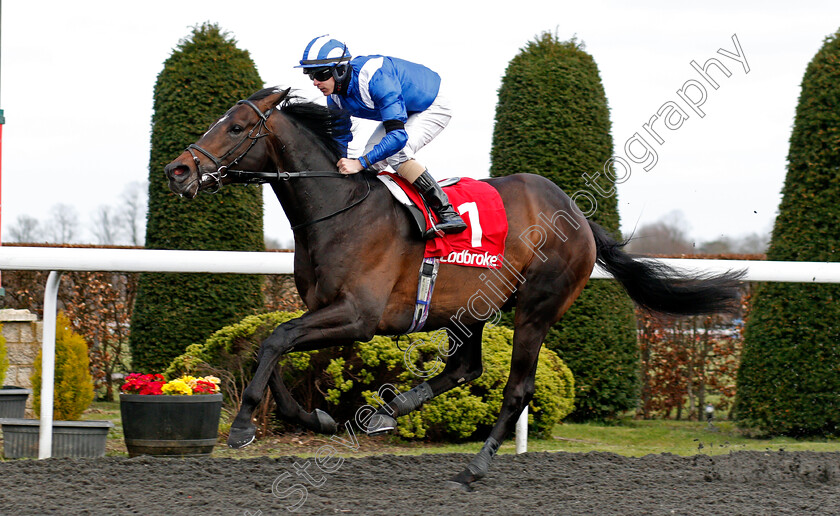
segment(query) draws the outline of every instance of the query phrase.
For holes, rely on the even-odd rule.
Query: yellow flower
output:
[[[206,376],[201,379],[216,384],[217,386],[220,384],[220,380],[218,377],[212,376]]]
[[[180,379],[173,380],[165,384],[161,389],[164,394],[173,395],[192,395],[192,387],[182,378],[178,378]]]
[[[177,379],[178,380],[182,381],[188,385],[192,388],[195,386],[196,378],[190,375],[185,375]]]

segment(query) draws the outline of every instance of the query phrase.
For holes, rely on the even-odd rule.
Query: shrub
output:
[[[296,352],[283,356],[278,365],[288,388],[306,410],[321,408],[340,420],[352,420],[361,401],[374,405],[374,395],[383,384],[391,383],[401,392],[407,391],[421,380],[404,365],[405,354],[390,337],[377,336],[368,342],[345,347],[309,352]],[[484,374],[478,379],[439,396],[414,413],[399,418],[399,434],[405,438],[462,439],[488,432],[495,422],[501,406],[502,391],[509,372],[512,331],[505,327],[485,328],[483,339]],[[259,344],[280,323],[298,317],[301,313],[275,312],[251,317],[217,332],[203,344],[190,346],[183,355],[175,359],[165,374],[170,377],[182,374],[215,374],[221,377],[228,402],[238,406],[242,391],[251,377]],[[574,380],[570,371],[554,352],[544,348],[541,353],[530,420],[535,431],[545,435],[574,408]],[[415,371],[431,371],[436,365],[436,341],[433,334],[420,333],[411,335],[412,341],[420,341],[411,357],[412,367]],[[268,403],[258,418],[258,428],[264,431],[269,425]]]
[[[484,436],[494,425],[501,409],[504,387],[507,381],[510,368],[513,332],[509,327],[487,327],[484,331],[482,342],[482,357],[484,369],[482,376],[466,385],[457,387],[435,398],[417,411],[399,418],[399,435],[408,438],[466,438],[476,434]],[[536,391],[530,404],[529,427],[543,437],[550,436],[551,430],[573,410],[575,401],[575,386],[572,372],[554,352],[543,347],[540,352],[536,378]],[[411,337],[416,340],[420,338],[427,343],[417,347],[423,356],[434,356],[436,349],[431,334],[418,334]],[[413,374],[405,371],[396,385],[401,392],[405,392],[417,383]],[[367,403],[374,404],[373,392],[366,392]],[[427,358],[422,366],[429,367],[434,363]]]
[[[94,399],[93,380],[89,370],[88,347],[83,337],[72,330],[70,323],[65,314],[62,312],[57,315],[56,325],[54,392],[54,403],[53,416],[55,420],[77,420]],[[39,351],[34,364],[34,369],[31,379],[33,394],[33,409],[40,418],[40,398],[42,379],[41,374],[42,352]]]
[[[637,415],[643,419],[670,418],[681,419],[684,415],[691,420],[702,420],[708,394],[716,395],[714,406],[717,411],[717,418],[725,417],[725,411],[730,407],[735,394],[735,382],[743,341],[743,324],[734,323],[722,315],[662,318],[638,309],[636,314],[639,322],[639,339],[642,367],[642,394]]]
[[[602,192],[614,192],[614,183],[603,174],[604,163],[614,154],[607,100],[595,61],[576,40],[561,42],[551,33],[545,33],[528,44],[510,62],[502,80],[496,112],[491,155],[491,176],[496,177],[525,172],[538,174],[548,178],[568,193],[586,190],[597,199],[597,210],[590,218],[609,230],[617,233],[619,221],[616,195],[598,195],[584,180],[584,173],[592,177]],[[616,281],[598,280],[590,282],[560,322],[551,329],[544,344],[557,353],[574,372],[576,385],[576,410],[570,417],[574,420],[607,419],[636,406],[639,390],[639,362],[632,302]],[[581,205],[583,212],[591,211],[591,206]]]
[[[138,275],[94,272],[78,272],[64,275],[63,282],[71,289],[66,297],[61,297],[65,312],[75,331],[84,337],[89,347],[92,374],[96,391],[107,401],[114,401],[114,388],[119,386],[114,381],[114,373],[126,372],[129,368],[127,363],[129,358],[128,343],[129,339],[131,311],[136,294]]]
[[[755,293],[753,306],[745,327],[745,343],[737,381],[737,392],[734,414],[740,426],[755,429],[762,433],[798,436],[840,434],[840,374],[840,330],[836,322],[840,316],[840,285],[774,283],[759,285]],[[840,232],[840,186],[838,182],[840,121],[840,36],[840,31],[828,37],[805,71],[790,141],[787,172],[780,205],[767,255],[768,260],[813,261],[840,262]]]

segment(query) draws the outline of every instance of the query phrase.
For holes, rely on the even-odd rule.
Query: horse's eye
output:
[[[237,135],[243,132],[243,127],[237,124],[236,124],[231,127],[230,132],[235,135]]]

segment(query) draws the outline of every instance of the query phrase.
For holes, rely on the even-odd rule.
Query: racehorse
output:
[[[260,346],[255,374],[244,392],[241,407],[231,427],[228,445],[236,449],[251,443],[256,435],[251,415],[269,387],[282,417],[318,432],[331,433],[337,430],[336,422],[322,410],[308,412],[294,400],[275,368],[284,353],[312,350],[370,340],[376,334],[403,335],[412,323],[419,270],[425,245],[403,207],[398,205],[386,187],[366,172],[350,175],[339,175],[335,165],[341,155],[331,131],[341,116],[317,104],[299,101],[283,89],[267,88],[236,104],[197,141],[164,168],[172,192],[188,198],[238,182],[269,182],[292,225],[295,241],[294,274],[297,289],[308,310],[303,316],[280,325]],[[671,314],[699,314],[731,310],[739,299],[740,273],[730,272],[714,276],[684,276],[673,279],[673,272],[653,263],[632,257],[601,227],[587,219],[561,189],[544,177],[528,173],[485,180],[498,191],[504,205],[509,228],[502,265],[494,273],[498,290],[507,287],[501,309],[515,309],[511,367],[498,419],[479,454],[447,484],[469,491],[473,482],[485,476],[500,443],[511,433],[517,419],[534,394],[538,353],[550,326],[559,321],[587,283],[596,262],[613,275],[637,304],[650,311]],[[394,429],[397,416],[405,415],[432,398],[482,375],[481,333],[489,315],[468,307],[474,294],[487,286],[486,269],[441,263],[425,332],[445,327],[451,344],[442,372],[397,397],[367,421],[366,431],[372,434]]]

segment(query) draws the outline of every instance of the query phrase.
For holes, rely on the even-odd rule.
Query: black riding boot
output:
[[[439,221],[434,230],[449,234],[462,232],[468,227],[462,219],[455,211],[450,203],[446,194],[426,169],[413,183],[420,193],[425,201],[438,217]],[[434,236],[434,232],[430,232],[433,234],[427,236],[428,239]]]

